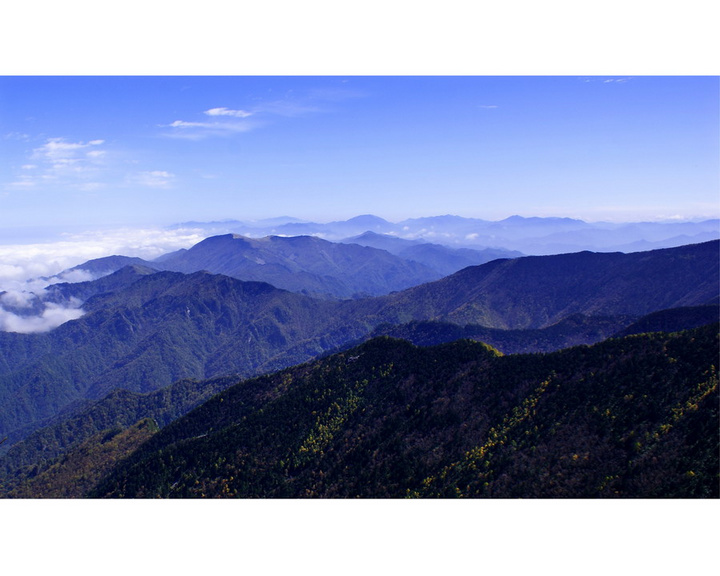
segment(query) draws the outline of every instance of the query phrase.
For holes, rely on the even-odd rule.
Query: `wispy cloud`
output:
[[[478,108],[483,109],[496,109],[500,106],[496,105],[479,105]]]
[[[588,83],[593,82],[597,82],[607,84],[619,83],[621,84],[630,81],[633,77],[581,77],[580,79],[584,82]]]
[[[117,254],[152,259],[168,252],[183,248],[188,248],[205,237],[204,231],[193,228],[167,230],[156,228],[119,228],[117,229],[106,229],[75,234],[65,234],[62,241],[31,244],[12,244],[0,245],[0,290],[19,289],[29,278],[48,277],[54,276],[62,271],[91,259]]]
[[[163,127],[172,129],[166,135],[171,137],[195,140],[213,136],[227,136],[239,133],[247,132],[258,126],[258,123],[245,120],[244,117],[231,117],[233,120],[225,121],[204,122],[177,120],[168,125],[160,125]]]
[[[76,307],[69,306],[48,302],[42,303],[43,309],[39,314],[33,315],[28,315],[18,314],[10,310],[6,310],[0,303],[0,331],[20,333],[27,334],[32,333],[47,332],[71,320],[75,320],[83,316],[84,312],[80,306]]]
[[[153,171],[146,171],[140,172],[131,176],[130,179],[131,184],[152,188],[158,188],[165,189],[170,188],[175,178],[175,175],[166,171],[158,170]]]
[[[13,140],[26,141],[30,139],[30,137],[28,134],[17,132],[9,132],[4,135],[4,139],[9,140]]]
[[[86,182],[79,185],[79,189],[86,192],[95,192],[103,189],[107,187],[107,184],[103,182]]]
[[[7,184],[7,188],[12,189],[27,189],[31,188],[35,186],[37,182],[35,178],[29,175],[23,174],[17,179]]]
[[[310,102],[287,99],[288,100],[280,100],[265,102],[257,106],[256,113],[285,117],[297,117],[312,113],[322,112],[322,108],[316,104]]]
[[[253,112],[249,112],[244,110],[233,110],[223,107],[218,108],[213,108],[205,111],[204,114],[211,116],[226,116],[244,118],[248,117],[253,115]]]
[[[205,116],[212,117],[211,121],[184,120],[178,119],[167,125],[160,126],[171,129],[166,135],[177,138],[191,139],[196,140],[212,137],[230,136],[251,131],[263,126],[273,117],[294,117],[318,111],[317,107],[290,101],[274,101],[272,102],[265,102],[256,106],[251,110],[230,109],[225,107],[212,108],[203,112]]]
[[[102,156],[105,152],[96,148],[104,144],[104,140],[98,139],[87,142],[69,142],[62,138],[48,138],[44,144],[33,151],[32,157],[48,164],[54,168],[64,168],[70,166],[81,166],[90,160]]]
[[[210,117],[213,121],[201,120],[196,118],[178,119],[168,124],[159,127],[171,129],[163,134],[171,137],[189,139],[201,139],[214,136],[230,136],[251,131],[264,126],[278,118],[292,118],[325,111],[324,104],[335,103],[351,98],[359,97],[364,95],[350,89],[332,88],[330,89],[313,89],[298,93],[291,90],[282,97],[270,100],[257,101],[251,107],[233,108],[222,106],[206,109],[200,114]]]
[[[20,173],[15,181],[10,183],[8,187],[26,189],[34,187],[39,184],[51,182],[56,186],[73,185],[80,187],[86,186],[97,176],[100,169],[103,165],[103,159],[106,153],[102,146],[105,140],[97,139],[86,142],[73,142],[59,137],[47,138],[42,145],[34,149],[29,158],[30,162],[23,164],[20,168]]]

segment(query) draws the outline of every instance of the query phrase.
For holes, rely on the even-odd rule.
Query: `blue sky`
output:
[[[718,77],[510,76],[296,76],[108,76],[0,76],[0,227],[162,225],[186,220],[255,219],[284,215],[325,222],[370,212],[394,221],[410,217],[450,214],[494,220],[510,216],[567,216],[591,220],[627,221],[720,216],[719,85]]]

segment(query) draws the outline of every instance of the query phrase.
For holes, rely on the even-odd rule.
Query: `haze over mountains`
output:
[[[499,248],[531,255],[546,255],[587,250],[594,251],[639,251],[697,243],[720,238],[720,219],[711,219],[695,222],[639,222],[631,223],[589,222],[568,218],[512,216],[503,220],[493,221],[449,215],[409,219],[395,223],[373,215],[363,215],[344,221],[321,223],[301,221],[290,217],[256,221],[186,222],[174,226],[174,228],[197,228],[209,235],[232,233],[253,237],[273,235],[314,235],[332,241],[345,241],[368,232],[397,238],[451,246],[481,249]],[[390,251],[389,244],[381,247]]]
[[[187,273],[202,269],[242,279],[268,282],[276,287],[321,297],[350,298],[380,295],[441,278],[441,273],[418,262],[397,257],[381,250],[356,244],[338,244],[310,236],[286,237],[273,236],[260,239],[251,239],[236,235],[224,235],[209,238],[187,250],[166,256],[159,263],[163,268]]]
[[[497,222],[454,216],[441,216],[406,220],[395,224],[371,214],[346,220],[321,224],[283,217],[254,222],[188,222],[174,226],[168,232],[190,238],[207,237],[190,248],[168,253],[151,260],[117,254],[88,261],[51,278],[34,280],[25,287],[11,282],[7,292],[0,291],[0,330],[27,332],[48,330],[80,314],[68,301],[66,308],[42,304],[44,284],[95,278],[115,271],[127,264],[136,264],[159,270],[192,271],[206,270],[246,280],[267,281],[275,286],[310,295],[331,298],[354,298],[385,294],[449,275],[465,267],[482,264],[498,258],[515,258],[523,255],[584,251],[633,251],[695,243],[720,238],[720,221],[629,223],[625,224],[591,223],[565,218],[525,218],[514,216]],[[359,251],[357,245],[376,250]],[[142,253],[149,252],[144,240]]]
[[[152,260],[120,255],[95,259],[69,269],[32,294],[0,293],[0,366],[0,439],[4,439],[0,461],[0,494],[20,488],[31,477],[42,475],[40,492],[68,477],[57,460],[67,457],[80,469],[93,459],[110,459],[78,495],[89,495],[125,456],[129,458],[165,426],[240,380],[280,370],[338,352],[347,363],[365,352],[341,352],[366,341],[389,336],[424,346],[470,339],[492,345],[495,355],[548,353],[646,332],[681,332],[717,323],[720,303],[720,241],[716,239],[668,248],[627,253],[579,251],[558,254],[526,256],[509,248],[514,233],[518,246],[531,241],[540,251],[576,231],[586,232],[578,238],[604,238],[602,229],[567,219],[510,219],[495,224],[449,216],[403,222],[406,237],[420,230],[442,236],[447,244],[400,236],[396,226],[372,215],[322,226],[284,219],[255,226],[254,233],[267,229],[342,236],[336,242],[315,236],[246,236],[235,233],[220,234]],[[698,223],[658,225],[645,242],[674,243],[681,238],[717,235],[717,220]],[[250,404],[259,410],[274,398],[300,409],[281,386],[263,391]],[[345,479],[326,494],[307,479],[297,485],[313,495],[353,495]],[[459,237],[464,232],[466,241],[487,240],[491,230],[504,234],[502,247],[463,247]],[[448,495],[449,485],[423,492],[407,477],[400,484],[418,495]],[[377,358],[363,369],[379,371],[383,354],[398,354],[396,346],[382,344]],[[315,408],[330,411],[315,435],[338,424],[330,407]],[[655,344],[641,344],[628,355],[657,355]],[[237,495],[299,495],[284,488],[260,493],[237,491]],[[449,452],[441,467],[456,466],[461,453]],[[715,376],[705,378],[710,396],[718,394]],[[422,474],[438,479],[440,459]],[[644,227],[619,230],[617,238],[628,238]],[[529,387],[509,392],[529,401]],[[354,406],[356,390],[337,407]],[[105,495],[132,495],[124,490],[105,488]],[[399,495],[391,490],[376,485],[376,495]],[[281,461],[282,475],[300,472]],[[704,333],[703,355],[712,345],[712,337]],[[707,495],[709,470],[697,494]],[[712,408],[703,408],[703,418],[715,418]],[[575,496],[586,493],[571,491],[546,493]],[[676,381],[695,386],[683,373]],[[488,495],[476,486],[471,495]],[[696,494],[687,486],[679,490],[684,494]],[[69,494],[61,485],[54,494]],[[673,390],[676,399],[688,391]],[[462,434],[453,428],[442,434]]]

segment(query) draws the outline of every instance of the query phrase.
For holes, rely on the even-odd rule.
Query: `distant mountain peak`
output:
[[[578,223],[585,224],[585,221],[568,217],[525,217],[518,215],[513,215],[500,221],[501,222],[523,223],[532,222],[561,223]]]
[[[380,233],[369,230],[359,235],[345,239],[344,241],[363,240],[387,240],[391,241],[395,240],[403,242],[409,244],[419,243],[422,241],[414,240],[409,240],[401,238],[393,234]]]
[[[370,214],[365,214],[354,217],[343,222],[345,225],[360,226],[365,227],[368,229],[381,227],[386,228],[393,225],[392,223],[380,217]]]

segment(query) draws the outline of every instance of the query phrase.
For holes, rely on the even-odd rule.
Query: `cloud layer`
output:
[[[205,235],[198,229],[132,229],[128,228],[85,232],[81,234],[67,235],[63,241],[36,244],[0,245],[0,331],[24,333],[44,332],[83,315],[82,302],[72,301],[61,304],[44,301],[45,287],[58,282],[78,282],[96,279],[84,270],[66,271],[71,268],[89,260],[117,254],[139,257],[150,260],[168,252],[189,247],[203,239]]]
[[[81,317],[85,313],[79,306],[75,308],[53,303],[45,303],[44,308],[40,314],[32,316],[19,315],[0,306],[0,331],[20,333],[26,334],[31,333],[47,332],[67,322]]]

